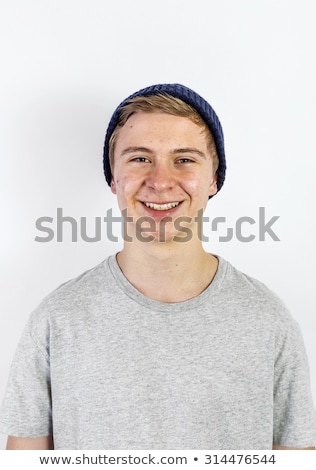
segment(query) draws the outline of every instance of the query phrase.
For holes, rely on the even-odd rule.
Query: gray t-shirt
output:
[[[0,419],[2,432],[19,437],[38,437],[54,433],[55,449],[271,449],[273,443],[286,446],[305,447],[315,445],[315,417],[310,390],[308,366],[302,338],[297,324],[289,314],[282,302],[262,284],[238,271],[220,257],[218,270],[210,286],[200,295],[189,300],[173,304],[151,300],[140,293],[128,282],[118,267],[115,256],[111,256],[94,268],[61,286],[46,298],[32,314],[15,354]]]

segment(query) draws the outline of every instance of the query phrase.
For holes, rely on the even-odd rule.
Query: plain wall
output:
[[[205,244],[207,250],[225,257],[240,269],[264,282],[284,300],[301,326],[309,357],[314,398],[316,403],[315,234],[315,121],[316,115],[315,20],[316,8],[314,0],[207,0],[203,1],[163,0],[148,2],[141,0],[115,2],[78,0],[32,1],[1,1],[0,16],[1,71],[0,146],[1,234],[0,401],[3,396],[14,351],[28,317],[44,296],[63,282],[79,274],[121,248],[121,242],[114,243],[105,238],[97,243],[73,242],[66,228],[64,242],[36,243],[36,219],[45,216],[56,218],[57,207],[63,208],[64,214],[75,218],[86,217],[92,234],[95,217],[103,217],[110,207],[118,215],[116,200],[105,183],[102,171],[102,148],[107,123],[117,104],[132,92],[155,83],[180,82],[194,89],[211,103],[220,117],[224,129],[228,168],[225,186],[209,203],[206,215],[211,219],[218,216],[226,217],[228,227],[234,227],[240,216],[252,217],[257,223],[243,226],[243,235],[256,234],[254,241],[243,242],[234,237],[230,242],[220,242],[216,233],[211,233],[209,224],[204,232],[211,237]],[[265,207],[267,221],[274,216],[280,216],[272,228],[281,241],[274,241],[269,235],[264,242],[258,239],[259,207]],[[0,436],[0,449],[5,445],[4,436]]]

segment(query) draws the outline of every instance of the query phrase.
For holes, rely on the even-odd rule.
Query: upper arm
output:
[[[273,449],[278,450],[315,450],[315,441],[316,419],[313,403],[310,381],[309,366],[305,347],[302,334],[297,323],[293,319],[286,324],[280,323],[279,329],[283,324],[282,331],[278,331],[278,340],[276,344],[274,371],[274,377],[273,440],[274,442]],[[291,447],[291,444],[300,447]]]
[[[315,450],[315,447],[299,448],[294,448],[283,446],[278,445],[274,444],[273,446],[273,450]]]
[[[9,436],[7,442],[6,450],[54,450],[53,437],[52,435],[38,438],[24,438]]]

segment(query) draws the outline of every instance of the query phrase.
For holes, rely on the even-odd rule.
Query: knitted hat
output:
[[[159,84],[150,86],[134,93],[124,100],[117,108],[113,114],[108,126],[105,139],[103,158],[104,173],[107,182],[110,186],[112,177],[109,159],[109,142],[112,134],[118,123],[121,109],[133,98],[141,96],[149,96],[163,94],[167,94],[180,99],[194,108],[200,115],[210,130],[214,139],[215,144],[219,161],[219,166],[217,170],[218,179],[217,180],[217,191],[219,191],[224,183],[226,168],[223,131],[219,120],[215,112],[207,101],[206,101],[194,91],[180,84]]]

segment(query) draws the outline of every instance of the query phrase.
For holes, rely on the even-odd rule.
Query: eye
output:
[[[137,157],[133,157],[131,160],[133,162],[148,163],[150,163],[149,159],[146,157],[141,156]]]
[[[193,163],[194,161],[194,160],[188,157],[183,157],[178,159],[177,158],[177,163],[183,164],[184,163]]]

